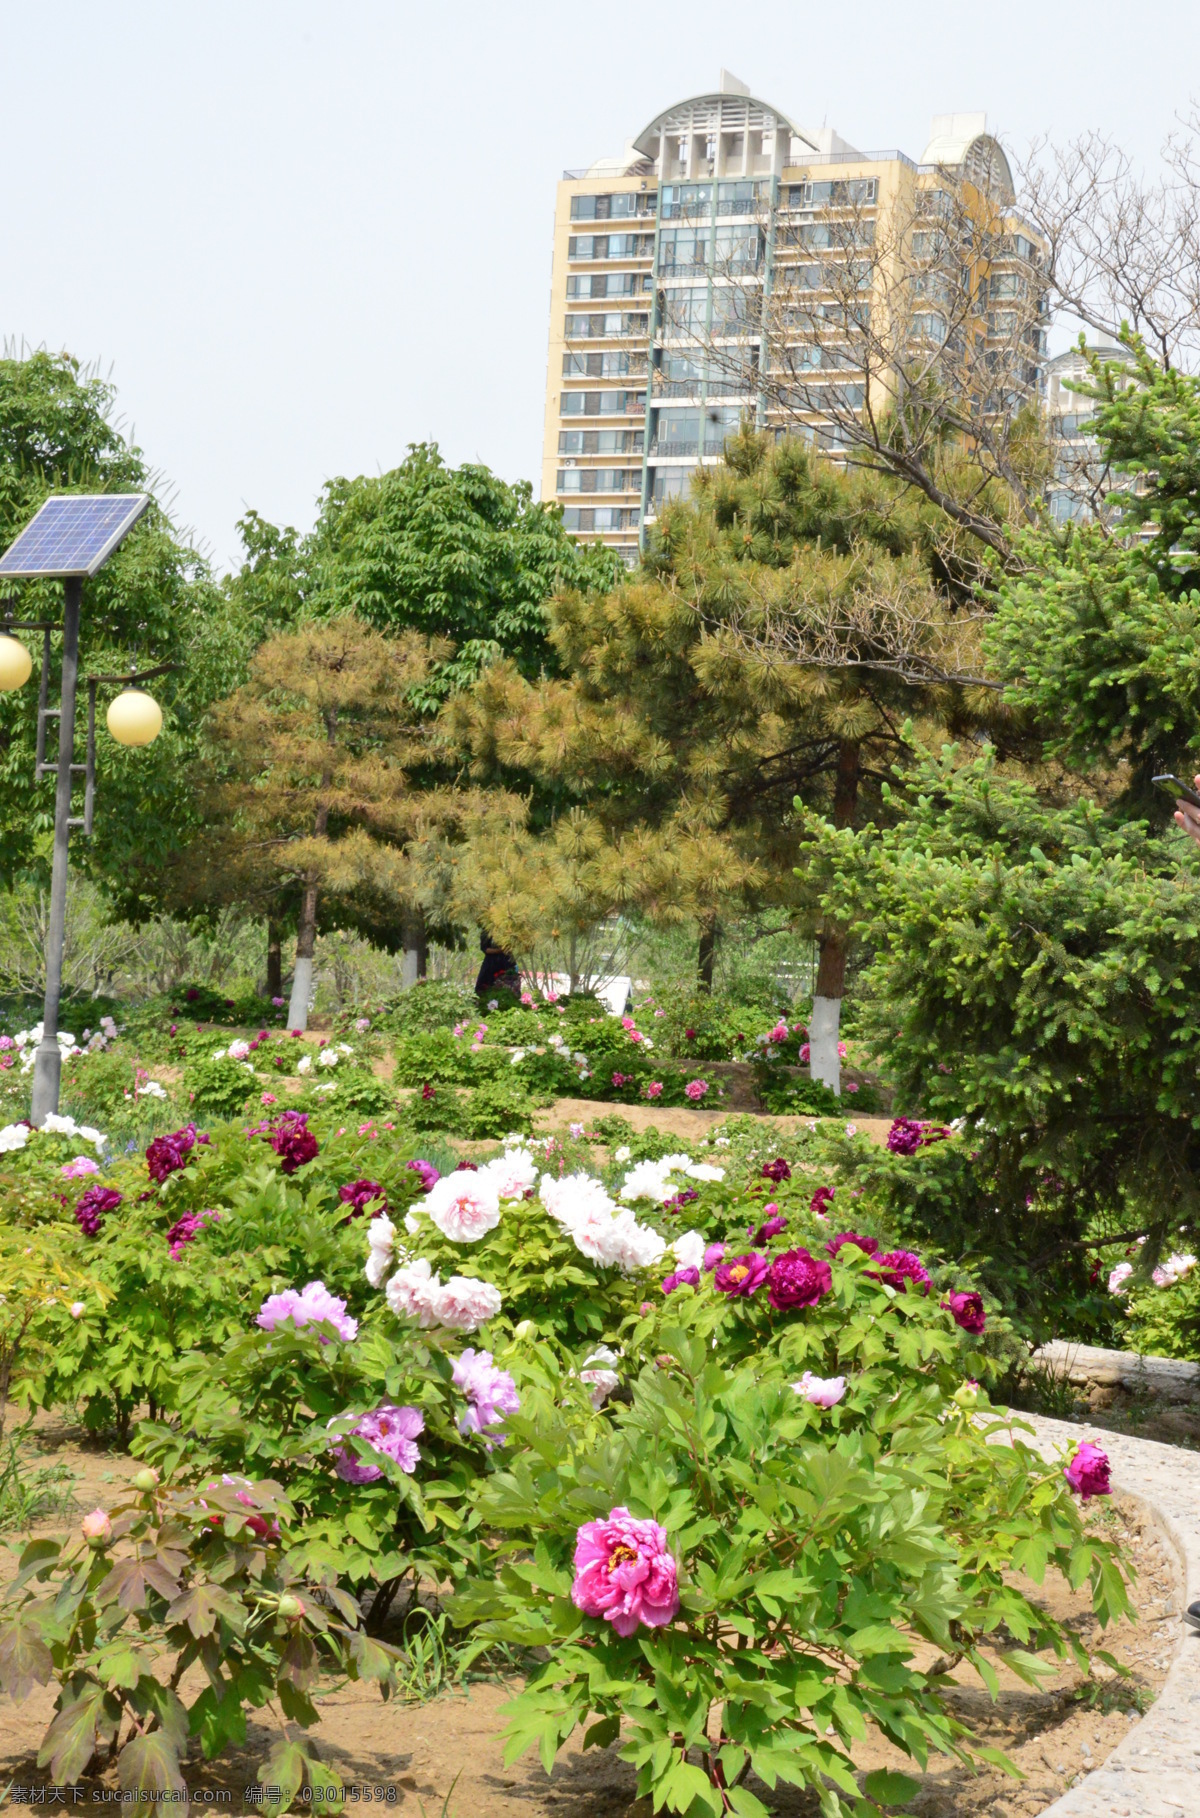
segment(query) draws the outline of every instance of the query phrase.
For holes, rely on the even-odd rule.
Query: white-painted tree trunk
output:
[[[288,1028],[292,1030],[306,1030],[309,1005],[312,992],[314,961],[312,957],[296,957],[288,1015]]]
[[[422,953],[418,946],[405,946],[402,953],[401,980],[401,989],[406,990],[413,988],[419,981],[422,975],[421,966]]]
[[[841,998],[815,996],[809,1023],[810,1071],[812,1079],[824,1084],[839,1096],[841,1088],[838,1046]]]

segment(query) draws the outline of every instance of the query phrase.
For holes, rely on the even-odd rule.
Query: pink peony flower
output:
[[[718,1242],[707,1246],[704,1252],[702,1266],[706,1272],[715,1269],[722,1260],[726,1252],[726,1244]]]
[[[805,1248],[800,1247],[777,1255],[769,1267],[768,1298],[773,1308],[782,1311],[813,1305],[832,1289],[832,1275],[829,1263],[815,1257]]]
[[[1128,1262],[1121,1262],[1115,1266],[1108,1276],[1107,1287],[1110,1294],[1117,1295],[1123,1294],[1127,1291],[1124,1285],[1128,1278],[1133,1272],[1133,1266]]]
[[[575,1122],[568,1125],[569,1136],[577,1140],[581,1139],[584,1135],[585,1126],[581,1123]]]
[[[662,1280],[662,1289],[664,1294],[668,1295],[682,1285],[699,1286],[701,1279],[700,1271],[694,1265],[677,1270]]]
[[[475,1243],[500,1222],[499,1195],[493,1178],[477,1170],[456,1169],[453,1173],[441,1177],[414,1210],[425,1212],[446,1238],[455,1243]]]
[[[753,1246],[766,1242],[786,1228],[788,1220],[784,1215],[779,1214],[777,1205],[771,1201],[764,1208],[764,1220],[756,1227],[749,1227],[747,1234]]]
[[[273,1124],[261,1124],[250,1131],[251,1135],[265,1135],[274,1151],[281,1159],[281,1169],[284,1174],[293,1174],[302,1166],[314,1159],[319,1154],[319,1144],[315,1134],[307,1128],[307,1113],[284,1111]]]
[[[439,1171],[430,1163],[421,1159],[407,1161],[406,1168],[417,1173],[420,1179],[424,1193],[429,1193],[441,1177]],[[389,1124],[384,1128],[392,1128]]]
[[[822,1379],[805,1370],[799,1382],[792,1384],[793,1391],[814,1405],[827,1409],[835,1405],[844,1397],[846,1390],[846,1380],[844,1376]]]
[[[606,1519],[584,1523],[577,1529],[572,1600],[583,1614],[608,1620],[620,1636],[631,1637],[640,1625],[655,1628],[671,1622],[679,1610],[677,1567],[664,1529],[654,1521],[634,1519],[626,1507],[617,1506]]]
[[[467,1348],[455,1362],[452,1372],[452,1381],[464,1394],[471,1405],[458,1419],[458,1429],[463,1434],[479,1433],[502,1442],[503,1417],[519,1410],[520,1400],[513,1376],[494,1366],[492,1352]]]
[[[684,1095],[693,1102],[698,1102],[704,1098],[708,1091],[708,1081],[697,1079],[688,1083],[684,1088]]]
[[[62,1177],[68,1179],[76,1179],[100,1172],[98,1163],[90,1157],[80,1155],[62,1166],[61,1171]]]
[[[798,1057],[801,1063],[808,1063],[810,1060],[810,1043],[805,1043],[800,1046],[798,1053]]]
[[[349,1342],[357,1336],[358,1322],[347,1314],[344,1300],[330,1294],[322,1281],[310,1282],[301,1292],[290,1288],[269,1296],[262,1305],[255,1321],[264,1330],[270,1332],[285,1320],[289,1320],[299,1328],[312,1324],[326,1322],[332,1325],[340,1338]],[[329,1342],[322,1334],[321,1343]]]
[[[1110,1494],[1110,1462],[1106,1453],[1094,1443],[1084,1441],[1078,1448],[1064,1468],[1064,1476],[1069,1485],[1085,1502],[1095,1496]]]
[[[68,1310],[71,1317],[77,1319],[82,1316],[85,1309],[85,1303],[82,1301],[76,1301],[69,1306]]]
[[[416,1440],[424,1428],[424,1417],[418,1408],[385,1403],[363,1416],[348,1431],[364,1440],[376,1451],[391,1459],[406,1475],[413,1472],[421,1456]],[[335,1455],[337,1475],[349,1484],[363,1485],[378,1481],[383,1475],[383,1469],[364,1459],[350,1446],[341,1445]]]
[[[104,1509],[98,1507],[83,1517],[81,1524],[81,1531],[91,1546],[98,1547],[105,1545],[111,1537],[112,1529],[111,1518]]]
[[[278,1102],[276,1094],[268,1092],[263,1092],[260,1097],[260,1101],[263,1105],[268,1107]]]
[[[714,1275],[714,1285],[719,1291],[732,1296],[748,1296],[753,1294],[767,1278],[770,1265],[765,1257],[755,1251],[734,1258],[717,1266]]]
[[[662,1094],[664,1088],[662,1082],[654,1081],[650,1081],[645,1089],[645,1096],[651,1100],[659,1098]]]
[[[953,1292],[941,1304],[950,1311],[956,1323],[960,1328],[973,1335],[981,1335],[985,1329],[986,1317],[982,1297],[977,1292]]]

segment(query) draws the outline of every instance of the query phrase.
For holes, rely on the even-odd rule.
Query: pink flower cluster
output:
[[[256,1318],[256,1323],[268,1333],[288,1319],[298,1328],[324,1322],[330,1324],[342,1340],[351,1341],[357,1336],[358,1322],[347,1314],[345,1301],[330,1294],[322,1281],[313,1281],[302,1290],[287,1289],[266,1298]],[[321,1343],[329,1342],[322,1334]]]
[[[409,1161],[406,1165],[407,1169],[418,1173],[424,1193],[428,1193],[441,1177],[439,1171],[429,1162],[418,1158]]]
[[[584,1523],[577,1529],[572,1600],[584,1615],[606,1619],[621,1637],[631,1637],[640,1625],[653,1628],[672,1622],[679,1609],[678,1573],[665,1530],[655,1521],[635,1519],[623,1505],[612,1509],[607,1519]]]
[[[458,1429],[463,1434],[483,1434],[490,1444],[503,1442],[503,1418],[519,1410],[520,1400],[513,1377],[507,1372],[494,1367],[492,1352],[467,1348],[455,1362],[452,1373],[453,1382],[465,1395],[470,1405],[458,1419]]]
[[[160,1184],[172,1174],[185,1166],[196,1144],[207,1145],[210,1140],[209,1135],[198,1133],[194,1122],[177,1131],[157,1137],[147,1146],[146,1159],[148,1171],[152,1179]]]
[[[398,1315],[415,1319],[423,1327],[442,1326],[472,1333],[501,1310],[502,1301],[499,1292],[492,1284],[471,1277],[451,1276],[444,1284],[425,1258],[403,1265],[388,1281],[385,1292],[389,1307]]]
[[[709,1090],[708,1082],[702,1079],[696,1079],[687,1083],[684,1088],[684,1094],[691,1101],[695,1103],[703,1099]]]
[[[171,1257],[177,1260],[187,1244],[192,1243],[207,1224],[218,1222],[222,1215],[218,1210],[206,1209],[195,1213],[185,1214],[167,1231],[166,1236]]]
[[[85,1177],[99,1172],[99,1166],[93,1158],[79,1155],[61,1167],[61,1177],[68,1179],[76,1179]]]
[[[376,1409],[361,1416],[349,1432],[362,1439],[377,1452],[390,1459],[406,1474],[412,1474],[420,1458],[420,1450],[415,1442],[424,1429],[424,1417],[418,1408],[384,1403]],[[343,1481],[356,1485],[371,1484],[383,1476],[383,1469],[360,1457],[352,1447],[341,1444],[335,1454],[335,1469]]]

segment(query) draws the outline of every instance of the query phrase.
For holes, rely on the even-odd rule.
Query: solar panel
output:
[[[149,504],[149,495],[59,495],[48,499],[0,559],[0,576],[15,578],[94,576]]]

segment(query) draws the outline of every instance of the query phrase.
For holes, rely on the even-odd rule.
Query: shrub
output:
[[[184,1069],[183,1089],[192,1113],[198,1117],[221,1119],[232,1118],[242,1111],[251,1095],[258,1091],[259,1087],[252,1064],[225,1057],[204,1059]]]

